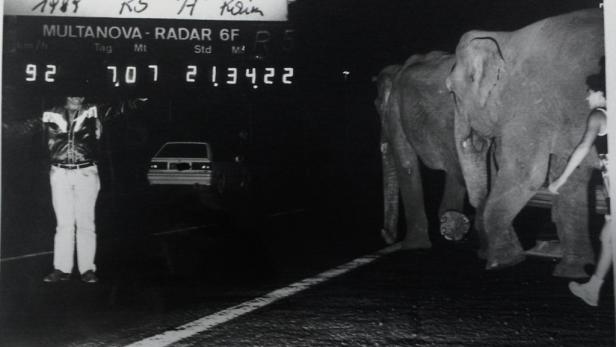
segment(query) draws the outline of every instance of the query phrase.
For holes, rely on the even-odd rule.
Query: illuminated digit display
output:
[[[282,82],[285,84],[292,84],[292,78],[294,75],[294,69],[292,68],[284,68],[284,73],[282,78]]]
[[[243,84],[248,86],[281,84],[290,85],[294,83],[294,67],[283,67],[279,68],[269,67],[262,68],[250,67],[244,68],[232,67],[185,65],[184,69],[183,80],[185,84],[196,84],[208,81],[210,86],[216,87],[220,85],[234,86],[239,84]],[[149,64],[141,67],[136,65],[129,65],[123,66],[109,65],[105,67],[107,74],[107,85],[118,87],[140,84],[156,84],[162,74],[168,77],[169,81],[174,81],[173,75],[175,71],[171,69],[167,71],[154,64]],[[39,82],[39,66],[35,64],[26,64],[23,77],[26,82]],[[52,83],[56,82],[57,65],[47,64],[45,68],[43,82]],[[221,69],[224,73],[221,80],[218,73]],[[210,72],[201,76],[198,71]]]
[[[218,85],[217,81],[216,80],[217,74],[217,70],[216,66],[213,66],[211,70],[212,71],[211,76],[211,80],[214,87],[217,87]]]
[[[196,82],[195,78],[197,74],[197,67],[194,65],[189,65],[188,67],[187,65],[187,70],[185,78],[186,83],[187,82],[192,83]]]
[[[37,66],[33,64],[27,64],[25,69],[26,75],[25,80],[29,82],[31,82],[36,81],[37,75]]]
[[[56,66],[54,65],[46,65],[47,70],[45,73],[45,81],[48,82],[55,82]]]
[[[160,93],[207,90],[230,90],[243,88],[265,90],[290,87],[297,83],[297,72],[293,64],[294,30],[285,22],[253,22],[247,14],[235,13],[229,9],[223,13],[224,20],[188,20],[199,10],[190,6],[191,0],[182,8],[185,0],[165,2],[165,6],[151,2],[122,2],[122,6],[109,11],[110,3],[94,0],[80,3],[79,8],[63,11],[59,9],[37,7],[34,11],[16,0],[8,0],[13,14],[5,15],[4,56],[7,65],[16,67],[6,71],[5,80],[16,89],[29,88],[34,92],[69,90],[88,90],[93,93],[110,92]],[[265,12],[265,16],[274,15],[269,4]],[[99,15],[110,11],[116,14],[112,17]],[[286,0],[275,0],[286,8]],[[262,17],[255,12],[250,17]],[[244,20],[232,16],[247,16]],[[14,17],[19,20],[5,20]],[[115,21],[115,17],[124,19]]]
[[[148,69],[149,67],[151,69],[153,74],[152,76],[152,80],[153,82],[157,82],[158,80],[158,66],[156,65],[148,65]]]
[[[244,70],[246,71],[245,76],[250,79],[251,83],[252,84],[256,84],[257,80],[257,76],[256,69],[254,68],[248,68]]]
[[[226,82],[228,84],[232,85],[237,84],[237,68],[229,68],[227,69],[228,73],[227,75],[228,79]]]
[[[111,81],[114,86],[119,86],[119,83],[117,79],[117,67],[113,66],[107,66],[107,70],[111,71],[112,74]]]
[[[275,74],[275,69],[273,68],[266,68],[265,71],[264,78],[263,76],[263,81],[264,83],[269,85],[273,84],[273,80],[272,80]]]
[[[34,82],[38,81],[38,66],[35,64],[27,64],[25,68],[25,82]],[[55,82],[55,77],[57,69],[56,65],[51,64],[47,64],[45,67],[45,71],[43,81],[49,83]]]
[[[134,84],[136,81],[137,76],[136,67],[134,66],[128,66],[125,71],[125,82],[128,84]]]

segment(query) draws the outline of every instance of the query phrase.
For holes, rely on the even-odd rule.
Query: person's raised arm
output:
[[[587,127],[581,142],[577,145],[568,162],[562,174],[554,181],[549,185],[548,190],[556,195],[560,187],[564,184],[575,169],[584,159],[589,152],[596,138],[606,123],[606,119],[604,113],[599,111],[594,111],[588,116]]]

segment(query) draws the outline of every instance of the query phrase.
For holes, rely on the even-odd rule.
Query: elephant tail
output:
[[[381,143],[381,150],[383,170],[384,218],[384,223],[381,235],[387,244],[392,244],[396,242],[398,238],[399,199],[399,184],[393,152],[385,138]]]

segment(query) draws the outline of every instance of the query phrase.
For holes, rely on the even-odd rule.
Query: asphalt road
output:
[[[465,254],[450,250],[429,253],[419,252],[400,252],[318,287],[185,341],[183,345],[196,346],[451,346],[609,346],[614,344],[613,321],[610,298],[604,298],[599,309],[590,308],[572,298],[566,290],[566,282],[549,277],[550,262],[531,261],[515,269],[497,273],[488,273],[479,270],[481,264]]]

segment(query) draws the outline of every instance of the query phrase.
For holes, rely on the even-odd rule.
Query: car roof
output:
[[[186,141],[169,141],[162,145],[164,146],[170,144],[198,144],[209,145],[209,143],[208,142],[204,142]]]
[[[155,153],[153,157],[154,158],[175,158],[177,157],[158,156],[167,145],[203,145],[207,147],[207,151],[208,153],[207,158],[211,160],[211,148],[210,144],[206,142],[186,141],[171,141],[164,143]],[[193,157],[196,158],[202,158],[200,157]]]

